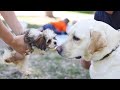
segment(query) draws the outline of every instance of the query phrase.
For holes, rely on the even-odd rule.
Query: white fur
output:
[[[54,33],[55,32],[49,29],[46,29],[43,33],[43,34],[46,38],[47,39],[46,42],[48,42],[48,40],[51,40],[51,45],[50,43],[48,47],[52,49],[55,48],[56,44],[55,46],[54,42],[58,42],[53,38],[56,37],[56,34]]]
[[[90,72],[90,77],[94,79],[120,79],[120,46],[119,46],[117,50],[113,52],[110,56],[101,61],[98,61],[107,54],[118,45],[120,45],[120,36],[120,32],[116,30],[109,25],[105,23],[100,21],[90,20],[82,20],[78,22],[71,28],[71,30],[68,39],[62,46],[63,51],[62,51],[61,55],[67,58],[73,58],[78,56],[82,56],[82,58],[88,61],[91,61]],[[106,39],[107,43],[107,47],[106,47],[101,51],[99,51],[91,55],[87,53],[88,51],[88,47],[90,43],[90,32],[93,32],[91,31],[96,31],[100,32],[105,39]],[[81,39],[78,41],[73,40],[73,35]],[[87,55],[89,56],[91,57],[87,57]]]
[[[39,31],[39,30],[32,28],[31,27],[30,32],[28,36],[30,37],[34,37],[32,38],[37,39],[41,34],[42,36],[42,32]]]

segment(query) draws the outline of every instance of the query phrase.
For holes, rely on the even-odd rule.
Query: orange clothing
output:
[[[63,21],[59,21],[57,22],[53,22],[49,23],[52,24],[55,28],[61,32],[63,31],[66,32],[66,28],[67,26],[65,22]]]

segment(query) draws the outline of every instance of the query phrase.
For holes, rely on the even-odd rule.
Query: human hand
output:
[[[10,46],[11,44],[11,47],[19,53],[23,55],[28,54],[28,53],[30,50],[29,46],[24,42],[24,35],[17,35],[19,36],[15,36],[13,40],[12,39]]]

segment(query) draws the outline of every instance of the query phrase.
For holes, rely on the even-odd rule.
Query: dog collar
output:
[[[112,50],[112,51],[107,54],[102,58],[100,60],[96,60],[99,61],[103,60],[108,57],[115,51],[116,51],[116,50],[120,45],[119,44],[113,49]],[[120,41],[119,40],[119,42],[120,42]]]

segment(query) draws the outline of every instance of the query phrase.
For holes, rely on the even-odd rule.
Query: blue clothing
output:
[[[64,34],[68,34],[65,32],[60,32],[57,30],[56,29],[52,24],[46,24],[42,26],[43,28],[43,30],[48,29],[49,29],[53,30],[56,34],[60,35]]]
[[[54,30],[55,32],[55,27],[53,25],[49,24],[46,24],[42,26],[43,28],[43,30],[48,29]]]
[[[120,11],[114,11],[112,15],[109,14],[104,11],[96,11],[94,18],[94,19],[98,21],[102,21],[108,24],[117,30],[118,29],[120,29]]]

